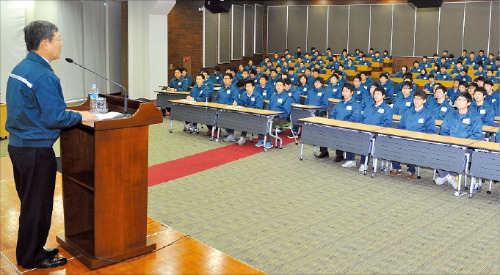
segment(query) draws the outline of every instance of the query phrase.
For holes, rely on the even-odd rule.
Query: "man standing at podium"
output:
[[[10,132],[8,151],[13,165],[15,184],[21,203],[18,237],[16,252],[17,263],[24,268],[50,268],[66,264],[66,258],[55,257],[60,251],[56,248],[44,250],[51,223],[57,165],[55,155],[52,146],[59,136],[62,128],[70,127],[82,121],[86,122],[97,121],[97,117],[88,112],[67,111],[59,79],[54,73],[49,63],[60,58],[62,43],[57,26],[47,21],[33,21],[24,28],[25,40],[28,52],[27,57],[14,68],[8,79],[6,99],[8,108],[7,113],[6,129]]]

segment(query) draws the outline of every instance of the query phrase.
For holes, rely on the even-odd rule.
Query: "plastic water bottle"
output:
[[[96,109],[97,100],[99,96],[99,91],[96,84],[92,84],[91,87],[89,95],[90,99],[90,111],[93,113],[95,113]]]

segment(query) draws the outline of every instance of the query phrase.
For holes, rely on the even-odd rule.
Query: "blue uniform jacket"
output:
[[[300,94],[298,90],[296,88],[292,86],[290,90],[291,91],[285,91],[292,100],[292,103],[295,103],[300,104]]]
[[[354,95],[353,93],[353,97],[356,101],[361,102],[363,98],[364,97],[365,97],[368,92],[369,95],[369,93],[361,84],[359,87],[355,88]]]
[[[49,63],[44,60],[41,56],[33,52],[29,52],[26,58],[21,61],[13,70],[7,81],[6,96],[6,101],[8,106],[7,113],[6,130],[10,132],[9,145],[20,147],[51,147],[60,135],[60,129],[72,126],[82,120],[81,114],[71,111],[66,111],[66,107],[59,78],[54,73]]]
[[[223,75],[220,73],[216,74],[212,73],[210,76],[210,80],[215,84],[219,84],[223,85]]]
[[[495,111],[495,116],[499,116],[500,102],[500,96],[498,92],[492,92],[492,94],[486,96],[485,101],[489,102],[493,107]]]
[[[434,89],[434,87],[437,83],[435,81],[434,83],[430,84],[432,83],[427,83],[425,84],[423,89],[426,90],[426,89],[431,93],[433,93]]]
[[[453,108],[450,104],[450,100],[446,98],[441,104],[437,103],[437,102],[431,106],[429,106],[430,109],[434,115],[435,119],[439,120],[443,120],[446,116],[447,114],[453,110]]]
[[[376,107],[373,101],[373,103],[366,106],[362,115],[362,123],[386,127],[391,127],[393,119],[393,110],[388,104],[384,102]]]
[[[187,91],[188,89],[188,82],[185,78],[181,77],[180,79],[172,78],[168,86],[177,90],[178,91]]]
[[[297,88],[297,91],[298,89],[300,95],[307,95],[309,90],[313,88],[308,84],[306,84],[302,86],[299,85]]]
[[[456,90],[452,87],[447,90],[447,95],[452,103],[454,103],[456,98],[460,92],[459,91],[457,88]]]
[[[292,86],[297,86],[299,80],[299,76],[298,75],[294,73],[294,74],[288,76],[291,82]]]
[[[263,89],[261,86],[262,85],[259,85],[255,87],[255,91],[261,94],[264,100],[269,100],[274,92],[274,87],[272,87],[268,82]]]
[[[461,119],[459,115],[458,110],[453,110],[447,114],[441,125],[440,135],[446,136],[450,136],[462,138],[466,138],[480,140],[482,136],[482,123],[481,119],[478,114],[469,108],[468,112],[467,112]]]
[[[403,71],[401,71],[397,72],[394,76],[394,78],[402,78],[404,74]]]
[[[485,101],[482,106],[478,107],[475,101],[469,106],[469,109],[478,113],[481,118],[482,122],[483,125],[492,126],[494,125],[494,120],[495,114],[494,107],[489,103]]]
[[[325,89],[326,92],[328,96],[328,98],[335,98],[339,99],[342,98],[342,85],[341,87],[338,83],[332,86],[330,82],[330,85],[326,86]]]
[[[497,84],[498,83],[498,79],[494,76],[493,76],[489,78],[487,77],[485,77],[486,82],[487,80],[491,80],[494,84]]]
[[[262,95],[254,90],[250,96],[246,91],[241,94],[240,100],[240,104],[243,106],[250,108],[262,109],[263,107],[263,100]]]
[[[268,110],[277,111],[283,112],[284,113],[276,116],[279,117],[285,118],[289,116],[291,110],[291,106],[292,100],[285,91],[280,93],[274,93],[271,97],[268,104],[267,103],[267,108]]]
[[[401,115],[407,110],[411,108],[413,108],[413,94],[410,94],[409,96],[405,98],[403,95],[399,96],[397,96],[393,104],[394,112],[395,115]]]
[[[194,98],[195,101],[199,102],[203,102],[208,100],[210,96],[209,88],[204,84],[200,85],[202,86],[194,85],[194,86],[191,90],[189,95]]]
[[[232,85],[228,86],[230,87],[221,87],[221,88],[218,92],[214,100],[214,102],[223,104],[227,104],[229,105],[234,103],[232,102],[239,102],[239,99],[240,93],[236,87]]]
[[[420,63],[419,61],[419,66],[420,70],[423,68],[429,68],[431,67],[431,63],[429,62],[425,62],[421,61]]]
[[[458,75],[453,79],[456,80],[456,79],[467,82],[471,82],[472,80],[472,78],[468,75],[463,76],[459,75]]]
[[[360,104],[356,102],[352,97],[351,99],[346,102],[347,101],[341,101],[336,104],[335,105],[331,113],[330,117],[334,119],[347,121],[354,122],[360,122],[362,118],[361,115],[361,108]]]
[[[191,75],[190,74],[186,74],[187,75],[183,78],[185,78],[189,87],[190,86],[193,84],[193,80]]]
[[[420,79],[427,80],[428,78],[428,76],[426,75],[418,74],[416,78],[416,79]]]
[[[432,113],[424,106],[420,111],[417,112],[414,107],[412,107],[404,112],[399,122],[398,127],[399,129],[403,129],[413,131],[428,133],[436,133],[435,119]]]
[[[451,80],[451,76],[447,73],[442,74],[441,72],[437,72],[435,76],[435,80]]]
[[[394,96],[394,82],[388,80],[383,86],[380,82],[379,85],[379,86],[385,89],[386,93],[386,97],[391,98],[391,100]]]
[[[307,97],[305,100],[305,104],[308,105],[320,106],[324,108],[321,110],[325,110],[328,106],[328,94],[323,87],[319,89],[312,89],[308,90]]]

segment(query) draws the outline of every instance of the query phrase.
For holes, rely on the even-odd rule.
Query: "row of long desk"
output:
[[[500,144],[497,143],[430,134],[385,127],[342,121],[319,117],[311,117],[300,120],[304,123],[301,140],[302,144],[299,159],[303,159],[304,144],[329,147],[362,155],[372,155],[374,159],[374,172],[371,177],[376,177],[378,158],[455,172],[459,174],[459,185],[454,195],[460,196],[466,193],[461,193],[461,175],[465,172],[474,178],[470,186],[469,197],[472,197],[476,177],[496,180],[500,180]],[[472,163],[469,169],[469,159]]]

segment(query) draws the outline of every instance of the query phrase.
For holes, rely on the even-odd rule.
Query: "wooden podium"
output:
[[[161,111],[157,109],[154,103],[143,103],[128,99],[128,112],[130,117],[99,121],[91,124],[79,124],[61,132],[60,139],[63,185],[63,199],[65,230],[64,235],[57,236],[57,242],[90,269],[94,269],[152,251],[156,248],[156,244],[147,241],[148,150],[148,131],[149,125],[163,122]],[[105,95],[110,111],[123,112],[124,98]],[[81,105],[69,109],[75,110],[89,110],[89,99]]]

